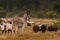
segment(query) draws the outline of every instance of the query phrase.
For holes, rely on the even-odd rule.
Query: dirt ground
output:
[[[17,35],[13,33],[14,34],[8,33],[10,34],[6,33],[8,34],[1,34],[0,32],[0,40],[60,40],[60,30],[59,30],[56,32],[51,32],[45,31],[47,32],[43,33],[40,31],[36,33],[32,30],[33,28],[33,26],[26,26],[24,30],[24,33],[21,35]],[[31,20],[36,22],[43,23],[53,23],[54,21],[57,22],[57,20],[53,19],[33,19]]]

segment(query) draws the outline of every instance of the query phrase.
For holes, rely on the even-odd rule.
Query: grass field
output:
[[[56,37],[60,36],[60,30],[59,30],[56,32],[51,32],[45,31],[47,32],[43,33],[41,31],[36,33],[34,32],[33,32],[32,28],[33,30],[33,26],[26,26],[24,30],[24,34],[22,35],[9,34],[0,34],[0,40],[55,40],[56,38]],[[56,22],[58,20],[52,19],[54,20],[50,19],[39,19],[33,18],[35,19],[31,19],[35,21],[35,22],[44,23],[51,23],[55,21]]]

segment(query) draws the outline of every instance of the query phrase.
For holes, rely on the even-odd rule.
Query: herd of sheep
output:
[[[44,24],[40,25],[42,26],[36,25],[34,25],[33,30],[34,32],[43,31],[41,32],[51,31],[55,31],[56,32],[57,31],[57,27],[52,25],[53,26],[48,26],[48,27]]]
[[[13,25],[12,21],[7,21],[6,19],[2,18],[0,20],[0,31],[2,31],[2,33],[6,33],[9,32],[7,33],[11,32],[11,34],[14,30],[13,29]]]
[[[40,24],[35,24],[33,27],[33,31],[36,32],[43,31],[41,32],[51,31],[49,32],[53,31],[57,32],[57,28],[58,29],[56,25],[52,25]],[[28,23],[28,26],[31,26],[31,23]]]
[[[49,25],[49,26],[45,24],[37,24],[32,21],[32,22],[27,21],[27,25],[30,26],[33,24],[34,24],[33,29],[34,32],[39,32],[40,31],[44,32],[49,31],[55,31],[56,33],[57,29],[57,26],[53,25]],[[13,29],[13,22],[11,21],[7,21],[7,23],[4,19],[0,19],[0,31],[2,31],[2,33],[6,32],[4,33],[9,32],[7,33],[11,32],[11,33],[16,31],[14,30]]]

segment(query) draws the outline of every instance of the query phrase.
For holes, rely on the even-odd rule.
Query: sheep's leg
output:
[[[12,31],[11,29],[11,33],[12,35]]]
[[[2,30],[2,35],[4,32],[4,30]]]
[[[6,30],[2,30],[2,34],[7,32],[6,31]]]
[[[8,33],[11,32],[12,34],[12,29],[8,29]]]
[[[5,33],[7,33],[6,26],[5,24],[4,29]]]
[[[7,30],[8,32],[9,34],[9,30]]]
[[[7,33],[6,29],[5,31],[5,35]]]

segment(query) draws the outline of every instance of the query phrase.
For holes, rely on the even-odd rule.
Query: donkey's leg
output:
[[[24,26],[19,27],[21,26],[19,26],[17,30],[17,32],[19,35],[23,34]]]
[[[17,35],[18,27],[16,25],[15,31],[16,36]]]
[[[24,24],[21,29],[21,34],[23,34],[25,26]]]

